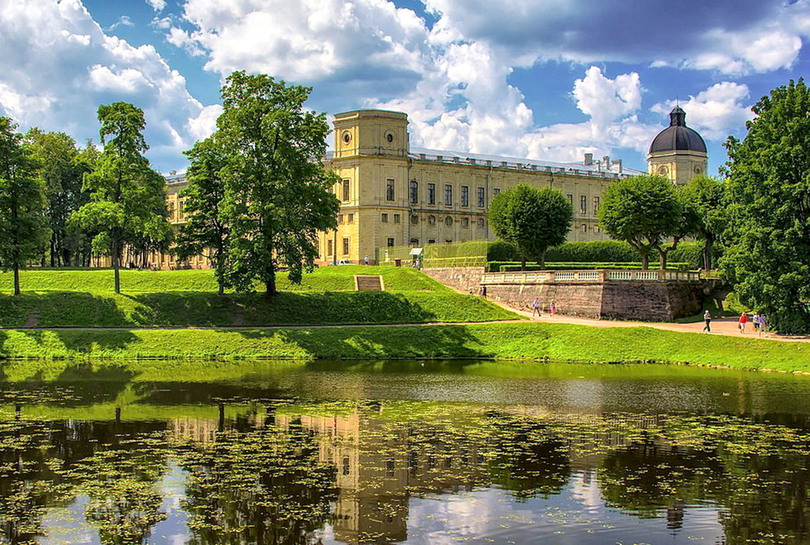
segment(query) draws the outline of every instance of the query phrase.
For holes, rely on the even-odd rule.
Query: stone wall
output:
[[[460,267],[456,268],[423,268],[422,272],[442,283],[461,291],[477,294],[479,293],[481,279],[484,272],[484,267]]]
[[[552,300],[554,301],[559,314],[582,317],[601,318],[602,298],[603,285],[599,284],[571,283],[567,284],[559,283],[551,284],[495,285],[487,285],[487,298],[497,301],[517,309],[530,311],[532,303],[535,297],[540,297],[542,313],[547,313]]]

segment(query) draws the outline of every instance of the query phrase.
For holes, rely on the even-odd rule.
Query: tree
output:
[[[220,145],[216,137],[212,137],[197,143],[185,153],[191,162],[186,175],[188,184],[181,195],[184,199],[184,211],[188,220],[181,228],[178,238],[176,252],[180,260],[207,252],[211,253],[205,256],[214,267],[220,295],[224,293],[226,283],[228,248],[230,240],[230,225],[222,209],[222,204],[226,190],[224,175],[227,162],[225,151]]]
[[[337,175],[325,169],[322,162],[326,149],[326,137],[330,130],[324,115],[305,111],[303,106],[311,91],[308,87],[289,86],[266,75],[251,75],[239,70],[228,77],[222,91],[224,111],[217,121],[217,136],[228,153],[228,166],[223,170],[227,186],[222,212],[231,225],[231,243],[228,249],[228,283],[240,291],[251,291],[255,280],[264,283],[267,295],[276,294],[275,274],[280,266],[287,267],[290,281],[300,283],[303,270],[311,271],[318,253],[316,232],[335,229],[339,200],[328,190],[337,182]]]
[[[810,92],[802,79],[773,90],[752,108],[755,118],[747,123],[748,133],[742,142],[730,137],[726,144],[729,156],[726,169],[729,197],[729,223],[724,235],[727,249],[720,266],[735,285],[735,292],[744,304],[768,314],[771,325],[785,333],[810,333],[810,175]]]
[[[151,169],[143,154],[148,148],[142,133],[145,127],[143,112],[138,108],[128,103],[119,102],[98,107],[98,118],[101,124],[100,135],[104,149],[98,158],[96,171],[85,178],[85,189],[90,191],[91,202],[83,205],[72,217],[84,230],[94,234],[93,245],[95,250],[110,255],[114,272],[115,293],[120,293],[120,262],[124,246],[128,243],[133,244],[137,250],[144,251],[150,248],[167,246],[172,233],[166,218],[168,214],[165,202],[165,182],[160,174]]]
[[[606,189],[598,215],[600,224],[612,238],[627,241],[642,257],[642,268],[646,270],[649,264],[649,257],[652,251],[659,252],[661,268],[665,268],[667,253],[676,248],[679,241],[694,229],[694,210],[690,207],[686,207],[684,200],[678,193],[678,189],[667,179],[659,176],[640,175],[615,182]]]
[[[37,128],[32,128],[26,133],[25,140],[40,165],[39,174],[43,181],[47,200],[46,215],[51,234],[50,239],[49,258],[51,267],[63,266],[71,264],[71,249],[67,225],[69,216],[89,200],[89,195],[83,189],[83,175],[91,170],[91,165],[85,158],[86,154],[77,149],[76,143],[68,134],[57,132],[44,132]]]
[[[525,269],[527,259],[536,260],[541,267],[545,267],[545,256],[548,248],[562,244],[565,240],[573,220],[573,206],[560,191],[548,187],[536,188],[526,185],[519,185],[514,188],[501,193],[493,199],[488,215],[490,223],[498,237],[517,246],[521,256],[522,268]]]
[[[694,178],[683,187],[684,194],[686,201],[694,207],[697,216],[694,236],[704,241],[703,256],[703,265],[706,270],[713,268],[711,256],[713,247],[725,228],[727,215],[724,203],[726,184],[722,181],[702,175]]]
[[[25,266],[28,261],[37,257],[47,234],[44,219],[44,201],[42,181],[36,177],[37,164],[29,150],[24,146],[22,134],[16,132],[17,126],[10,118],[0,116],[0,260],[3,270],[13,270],[14,284],[14,295],[20,295],[19,269]]]

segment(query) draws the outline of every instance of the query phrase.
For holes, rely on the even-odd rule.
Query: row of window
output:
[[[409,200],[411,204],[419,204],[419,182],[412,180],[409,186]],[[427,183],[427,196],[426,205],[436,205],[436,183]],[[395,201],[395,179],[387,179],[385,192],[387,201]],[[470,186],[461,185],[460,203],[462,207],[469,207],[470,197]],[[453,205],[453,184],[444,184],[444,205]],[[485,207],[486,188],[478,186],[476,190],[476,203],[479,208]],[[349,180],[345,178],[342,182],[342,200],[345,202],[350,200],[349,187]],[[587,214],[588,197],[580,194],[580,214]],[[593,196],[593,213],[597,212],[600,205],[600,196]],[[574,194],[567,194],[567,199],[574,205]],[[500,188],[493,188],[493,197],[500,193]]]

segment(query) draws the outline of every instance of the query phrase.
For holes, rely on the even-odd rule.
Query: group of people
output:
[[[765,315],[756,311],[752,319],[755,334],[760,335],[766,332],[767,322]],[[710,311],[706,309],[703,316],[705,324],[702,331],[709,333],[711,332],[711,323],[712,317]],[[744,311],[740,316],[738,322],[738,327],[741,333],[745,333],[746,327],[748,320],[748,314]]]
[[[536,313],[538,319],[541,315],[541,304],[539,298],[540,297],[536,297],[532,303],[532,317],[533,319]],[[557,310],[556,304],[554,300],[551,300],[549,304],[549,313],[552,317],[556,314]]]

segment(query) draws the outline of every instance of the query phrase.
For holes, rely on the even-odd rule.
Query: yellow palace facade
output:
[[[496,239],[485,217],[491,200],[499,193],[521,184],[559,189],[574,205],[574,220],[567,239],[574,241],[604,240],[609,237],[599,229],[596,216],[604,191],[611,182],[643,172],[623,168],[621,160],[612,161],[608,156],[598,159],[587,153],[579,163],[562,163],[413,148],[409,144],[408,121],[406,113],[378,110],[356,110],[335,115],[334,123],[334,147],[325,164],[340,176],[333,190],[341,203],[337,229],[318,234],[319,257],[324,264],[345,261],[362,263],[367,255],[373,263],[378,250],[396,246],[421,246],[429,244]],[[682,184],[696,174],[705,173],[707,168],[706,147],[698,133],[685,126],[683,109],[677,108],[670,115],[672,123],[653,140],[648,157],[649,171],[670,178],[673,183]],[[178,226],[185,222],[181,192],[186,185],[185,176],[172,173],[167,178],[170,221]],[[179,266],[208,267],[207,261],[202,255],[182,264],[175,262],[173,256],[160,254],[151,259],[156,268],[174,268]]]

